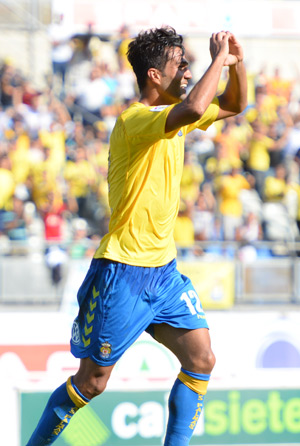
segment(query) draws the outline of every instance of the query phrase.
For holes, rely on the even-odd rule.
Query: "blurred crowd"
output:
[[[119,40],[109,41],[91,33],[66,37],[54,24],[51,31],[52,53],[52,66],[46,76],[45,87],[39,89],[19,70],[16,61],[3,60],[0,69],[0,250],[7,254],[26,254],[31,245],[42,244],[47,261],[53,273],[53,281],[59,281],[59,265],[66,255],[76,258],[91,256],[108,227],[110,211],[107,199],[107,180],[109,137],[117,116],[133,101],[138,99],[135,79],[126,59],[126,50],[131,37],[127,26],[120,31]],[[258,241],[298,241],[300,225],[300,81],[296,74],[294,79],[284,79],[277,68],[270,77],[263,68],[260,73],[248,73],[248,108],[237,117],[215,123],[205,132],[198,130],[188,135],[181,189],[181,203],[174,233],[180,256],[195,256],[218,251],[220,245],[214,242],[239,242],[241,246],[250,248]],[[273,255],[272,251],[255,249],[255,255]],[[218,88],[221,93],[226,81],[226,70]],[[197,58],[190,52],[191,62]],[[226,255],[231,255],[227,247]],[[254,255],[248,250],[247,255]]]

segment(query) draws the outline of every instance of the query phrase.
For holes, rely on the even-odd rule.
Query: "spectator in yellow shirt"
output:
[[[64,171],[64,178],[67,184],[70,198],[74,198],[77,204],[77,215],[81,218],[86,218],[90,217],[88,207],[91,194],[96,191],[97,181],[97,177],[96,172],[92,164],[88,161],[85,147],[78,147],[75,151],[75,160],[67,160]]]
[[[195,202],[197,198],[199,193],[200,187],[204,179],[204,173],[201,165],[195,162],[195,154],[192,152],[185,152],[185,159],[181,181],[181,187],[180,185],[181,194],[181,198],[186,201],[190,201]]]
[[[178,215],[175,223],[174,234],[174,239],[176,244],[179,257],[185,258],[191,255],[193,246],[195,241],[194,226],[191,216],[192,207],[193,207],[191,202],[185,202],[182,200],[180,204]]]
[[[264,184],[268,171],[270,167],[270,150],[275,149],[276,145],[274,140],[267,136],[267,127],[263,123],[258,120],[252,122],[253,133],[247,145],[247,169],[252,173],[255,178],[256,182],[256,188],[261,197],[263,196]]]
[[[236,162],[232,164],[231,173],[223,175],[218,179],[217,186],[217,197],[219,204],[219,210],[222,217],[224,234],[224,240],[236,240],[236,231],[241,226],[243,219],[243,210],[242,203],[239,196],[242,189],[249,189],[250,185],[244,176],[240,172],[241,163]]]
[[[15,189],[15,183],[13,174],[11,170],[11,163],[6,153],[0,155],[0,211],[6,211],[12,209],[14,191]]]
[[[282,202],[286,194],[288,186],[286,181],[287,173],[285,168],[283,164],[279,164],[275,169],[275,176],[267,176],[265,181],[264,194],[264,200],[274,202]]]

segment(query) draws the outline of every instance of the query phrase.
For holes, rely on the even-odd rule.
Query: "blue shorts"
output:
[[[104,259],[93,259],[88,272],[78,292],[79,314],[73,322],[71,344],[71,353],[78,358],[89,357],[100,365],[113,365],[141,334],[145,330],[153,335],[153,328],[154,324],[166,323],[174,327],[190,329],[203,328],[209,328],[198,296],[190,280],[185,276],[180,274],[175,259],[166,265],[159,267],[141,267],[124,264]]]

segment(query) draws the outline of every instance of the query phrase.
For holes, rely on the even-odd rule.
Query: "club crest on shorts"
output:
[[[75,344],[79,344],[80,342],[80,334],[79,325],[77,321],[75,321],[73,322],[72,331],[72,336],[71,334],[72,342]]]
[[[108,359],[111,353],[111,344],[107,342],[103,342],[101,345],[100,350],[100,356],[104,359]]]

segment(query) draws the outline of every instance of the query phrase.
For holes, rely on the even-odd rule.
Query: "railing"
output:
[[[199,264],[199,272],[204,265],[211,264],[212,278],[213,282],[214,263],[233,266],[233,305],[248,304],[285,304],[300,305],[300,286],[299,279],[300,261],[296,254],[300,252],[300,243],[276,242],[261,242],[245,246],[235,242],[197,242],[193,248],[185,251],[183,256],[179,249],[178,260],[186,265],[191,265],[195,275]],[[10,250],[0,250],[0,303],[2,307],[6,305],[51,306],[60,306],[64,295],[70,293],[70,278],[76,277],[78,270],[83,277],[89,266],[90,258],[75,259],[70,257],[66,246],[65,260],[60,263],[58,276],[54,275],[53,265],[49,267],[43,250],[38,250],[15,243],[10,245]]]

